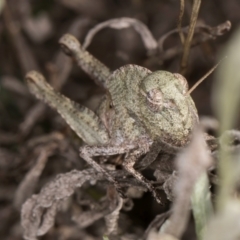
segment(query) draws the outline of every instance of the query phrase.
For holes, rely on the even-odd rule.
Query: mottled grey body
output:
[[[186,146],[188,142],[193,128],[198,119],[196,108],[192,99],[187,93],[187,82],[183,76],[164,71],[160,71],[152,72],[145,68],[134,65],[127,65],[122,67],[111,73],[109,69],[86,51],[82,49],[79,42],[73,36],[66,34],[60,39],[60,43],[66,53],[74,57],[80,67],[107,90],[105,98],[101,104],[97,114],[93,112],[85,107],[75,103],[61,94],[55,92],[51,86],[47,84],[42,75],[34,71],[27,74],[26,78],[31,92],[57,110],[75,132],[88,144],[80,149],[80,154],[87,162],[100,171],[104,172],[109,181],[113,182],[117,188],[118,185],[110,174],[91,158],[94,156],[108,156],[118,154],[125,154],[123,166],[138,179],[146,185],[148,189],[152,192],[157,201],[160,202],[157,192],[150,182],[134,169],[134,165],[142,154],[146,154],[138,168],[144,168],[153,161],[154,161],[160,151],[172,151]]]

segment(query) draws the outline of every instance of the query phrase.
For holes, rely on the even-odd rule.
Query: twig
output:
[[[182,30],[182,20],[184,13],[185,0],[180,0],[180,10],[179,14],[178,27],[176,28],[178,28],[180,39],[183,46],[184,44],[185,38],[183,33]]]
[[[216,39],[218,37],[223,35],[228,32],[231,28],[231,21],[227,21],[215,27],[211,27],[207,25],[204,25],[196,26],[195,31],[194,37],[192,41],[191,48],[196,46],[202,43],[207,41]],[[158,41],[158,48],[160,53],[159,58],[159,60],[163,62],[167,60],[171,59],[175,57],[183,52],[183,50],[182,46],[176,46],[166,50],[164,50],[164,43],[169,36],[173,34],[178,33],[178,29],[174,29],[163,35]],[[182,30],[183,32],[187,32],[189,28],[187,27],[183,27]]]
[[[184,43],[184,47],[183,54],[181,61],[181,69],[180,71],[183,76],[186,71],[191,45],[192,40],[196,23],[200,7],[201,3],[201,0],[194,0],[192,9],[192,13],[191,15],[189,29],[188,34]]]

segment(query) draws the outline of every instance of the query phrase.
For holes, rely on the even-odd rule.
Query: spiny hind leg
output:
[[[66,54],[71,56],[75,59],[77,63],[81,68],[84,71],[99,85],[105,88],[106,90],[106,84],[109,77],[111,73],[108,67],[107,67],[87,51],[83,49],[80,43],[74,36],[69,34],[64,34],[59,41],[59,42],[63,49]]]
[[[123,163],[124,168],[130,173],[137,179],[147,187],[150,192],[151,192],[158,203],[161,203],[161,199],[156,189],[149,180],[144,177],[141,173],[134,169],[134,167],[133,167],[137,160],[137,159],[139,156],[138,154],[134,154],[134,152],[126,156]]]
[[[122,154],[126,152],[126,148],[119,146],[114,146],[108,145],[106,146],[84,146],[80,148],[80,157],[81,157],[90,165],[95,169],[100,172],[104,174],[109,182],[113,183],[118,191],[123,197],[124,195],[124,194],[121,189],[121,188],[118,183],[110,173],[106,170],[92,158],[95,156],[108,156],[113,155]]]
[[[155,161],[162,148],[159,142],[154,142],[150,148],[149,152],[140,160],[138,160],[134,166],[135,169],[139,171],[141,171],[148,167],[149,165]]]
[[[39,73],[35,71],[32,71],[27,74],[26,79],[29,89],[38,99],[42,100],[56,110],[63,118],[67,123],[83,141],[90,145],[99,145],[106,144],[109,140],[108,132],[98,116],[94,112],[89,109],[74,102],[63,95],[57,92],[48,84],[43,76]]]

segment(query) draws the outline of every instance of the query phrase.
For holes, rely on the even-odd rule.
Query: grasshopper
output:
[[[107,67],[88,52],[82,48],[78,40],[73,36],[69,34],[65,34],[60,40],[60,44],[66,54],[74,58],[78,65],[100,85],[106,89],[106,94],[96,113],[85,107],[76,103],[57,92],[49,85],[41,74],[35,71],[29,72],[26,76],[27,83],[30,90],[37,98],[44,101],[57,111],[64,118],[67,123],[86,144],[80,148],[80,156],[95,169],[104,173],[107,179],[118,188],[118,184],[112,175],[92,158],[96,156],[108,156],[122,154],[124,158],[122,166],[149,189],[157,201],[161,201],[156,189],[149,180],[144,177],[133,165],[138,165],[140,170],[146,167],[155,160],[160,151],[171,153],[186,146],[188,143],[194,126],[198,121],[198,115],[194,102],[188,93],[188,84],[186,80],[181,74],[164,71],[157,71],[153,72],[143,67],[135,65],[126,65],[112,72]],[[146,155],[139,161],[139,160],[142,155]]]

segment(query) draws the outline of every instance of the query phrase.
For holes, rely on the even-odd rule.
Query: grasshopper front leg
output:
[[[80,149],[80,156],[97,170],[104,173],[108,180],[114,184],[118,190],[122,191],[121,190],[118,186],[118,184],[109,173],[93,160],[94,155],[95,156],[108,156],[120,154],[126,154],[125,159],[124,157],[123,167],[131,174],[143,184],[147,187],[150,192],[151,192],[158,203],[161,203],[161,199],[156,189],[149,180],[145,178],[142,174],[134,169],[134,165],[141,154],[141,150],[138,149],[134,151],[135,147],[134,145],[128,144],[121,146],[110,145],[112,144],[108,145],[102,146],[85,146],[81,148]]]

